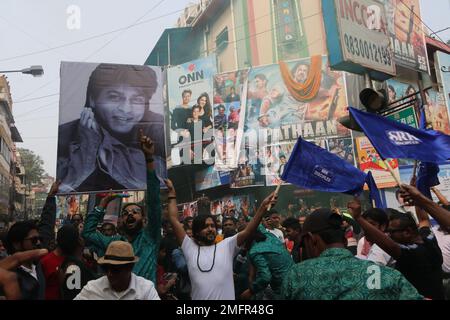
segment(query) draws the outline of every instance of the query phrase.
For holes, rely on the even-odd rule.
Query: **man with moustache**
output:
[[[182,224],[178,221],[178,211],[176,201],[176,193],[171,180],[166,180],[168,191],[168,197],[169,205],[168,210],[169,220],[173,226],[175,234],[185,256],[192,287],[191,295],[193,300],[235,300],[235,294],[233,276],[233,259],[237,255],[239,248],[256,230],[264,214],[271,203],[272,207],[276,202],[277,196],[273,193],[263,201],[254,218],[252,219],[244,230],[231,237],[225,239],[219,243],[215,243],[217,232],[217,228],[213,216],[209,215],[200,215],[194,218],[193,225],[193,239],[189,238],[186,234]]]

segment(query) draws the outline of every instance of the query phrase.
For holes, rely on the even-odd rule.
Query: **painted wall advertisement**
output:
[[[211,165],[214,161],[214,147],[212,144],[212,121],[213,111],[212,104],[214,76],[217,72],[216,63],[216,59],[214,55],[170,68],[167,72],[168,100],[169,110],[168,125],[170,132],[171,154],[169,158],[168,167],[193,164],[201,164],[202,160]],[[199,108],[193,108],[196,104]]]
[[[367,137],[357,137],[356,140],[356,146],[358,163],[360,170],[366,173],[369,171],[371,171],[377,185],[379,189],[390,188],[395,187],[397,184],[386,165],[383,161],[370,142]],[[399,166],[398,161],[394,159],[387,159],[396,176],[400,179]]]

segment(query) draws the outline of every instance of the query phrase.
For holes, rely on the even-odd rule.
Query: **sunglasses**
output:
[[[23,240],[27,240],[30,241],[33,245],[37,245],[36,244],[43,241],[43,238],[39,236],[35,237],[26,238]]]

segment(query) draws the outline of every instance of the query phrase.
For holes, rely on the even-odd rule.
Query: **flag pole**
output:
[[[418,160],[415,160],[414,166],[413,169],[413,174],[411,179],[415,178],[416,177],[418,162]]]
[[[399,188],[400,186],[401,188],[401,182],[397,176],[395,174],[388,161],[387,160],[383,160],[383,161],[387,167],[390,173],[396,182]]]
[[[281,186],[283,182],[281,179],[280,180],[274,193],[274,197],[276,197],[278,194],[280,190]],[[270,211],[272,208],[272,204],[269,204],[269,206],[267,210],[268,211]]]

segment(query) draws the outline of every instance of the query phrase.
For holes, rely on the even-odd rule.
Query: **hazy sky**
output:
[[[34,65],[43,65],[46,74],[40,78],[34,78],[28,75],[16,74],[8,74],[14,103],[13,111],[17,126],[24,140],[19,146],[33,150],[44,159],[46,171],[54,177],[56,170],[56,160],[59,89],[59,67],[61,61],[75,61],[143,64],[164,29],[174,26],[177,19],[189,0],[8,0],[0,0],[0,71],[25,68]],[[422,0],[422,19],[435,31],[450,26],[450,0]],[[141,22],[150,21],[125,30],[57,49],[39,53],[38,52],[105,33],[135,24],[137,20]],[[66,12],[74,4],[80,11],[80,29],[74,23],[71,30],[66,24],[73,16]],[[446,42],[450,37],[450,30],[439,34]]]

